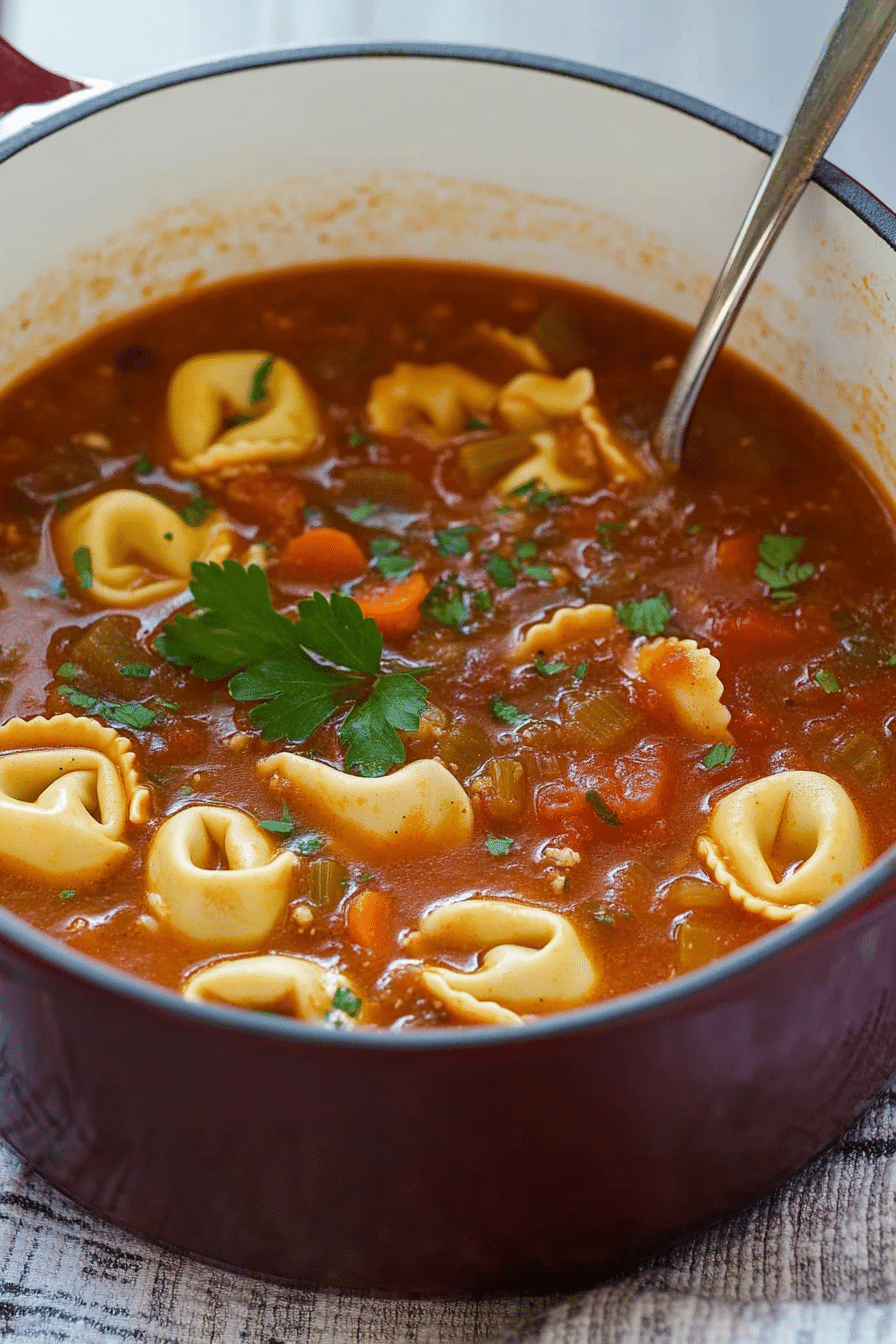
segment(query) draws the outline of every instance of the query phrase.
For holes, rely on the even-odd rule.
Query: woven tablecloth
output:
[[[126,1235],[88,1215],[34,1175],[26,1175],[18,1158],[0,1146],[0,1335],[22,1340],[154,1344],[469,1344],[810,1344],[825,1340],[867,1344],[896,1339],[896,1092],[892,1084],[840,1143],[772,1195],[738,1217],[646,1264],[638,1274],[569,1299],[510,1298],[473,1301],[389,1300],[290,1289],[211,1268]]]

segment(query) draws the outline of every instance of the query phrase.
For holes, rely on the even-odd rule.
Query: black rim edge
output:
[[[501,1027],[418,1028],[401,1034],[377,1029],[337,1032],[328,1027],[253,1014],[240,1009],[188,1002],[175,993],[70,948],[0,906],[0,935],[35,961],[98,989],[128,998],[162,1016],[188,1019],[193,1025],[347,1049],[418,1051],[524,1046],[529,1040],[568,1036],[651,1016],[724,986],[815,936],[858,908],[888,883],[896,883],[896,846],[804,921],[792,922],[708,966],[681,978],[581,1008],[555,1014],[514,1029]],[[289,48],[224,57],[162,73],[84,98],[0,141],[0,163],[67,126],[132,99],[184,83],[255,68],[314,61],[384,56],[468,61],[527,69],[603,85],[663,105],[705,122],[770,155],[779,139],[774,133],[698,99],[644,79],[564,59],[488,47],[421,43],[363,43],[303,48]],[[844,171],[823,159],[812,178],[896,251],[896,215]]]

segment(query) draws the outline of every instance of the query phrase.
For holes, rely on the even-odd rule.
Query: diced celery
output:
[[[560,369],[587,361],[592,350],[582,328],[580,320],[574,309],[562,302],[550,306],[541,312],[531,325],[526,334],[533,339],[555,367]]]
[[[534,449],[528,434],[516,434],[498,438],[477,440],[466,443],[460,448],[460,462],[474,490],[483,490],[499,477],[534,453]]]
[[[329,858],[320,858],[311,860],[308,870],[308,899],[311,904],[325,911],[333,910],[341,899],[345,891],[349,877],[347,869],[337,861]]]
[[[459,723],[444,733],[439,742],[438,755],[461,780],[466,780],[489,759],[492,749],[491,741],[487,733],[477,725],[470,723]]]

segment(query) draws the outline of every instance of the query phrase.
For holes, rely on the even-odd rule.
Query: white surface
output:
[[[298,45],[363,40],[414,40],[478,43],[563,56],[642,76],[675,87],[778,131],[787,123],[819,50],[842,5],[837,0],[623,0],[419,0],[2,0],[0,19],[4,35],[34,59],[63,73],[118,81],[226,52],[283,44]],[[871,78],[828,156],[890,204],[896,206],[896,154],[892,129],[896,121],[896,43]]]

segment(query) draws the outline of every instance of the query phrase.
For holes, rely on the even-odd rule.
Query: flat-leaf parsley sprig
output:
[[[251,718],[265,739],[303,742],[349,700],[356,701],[339,728],[339,739],[346,747],[345,767],[373,778],[407,759],[397,730],[416,731],[429,693],[410,671],[387,671],[382,666],[383,635],[352,598],[335,592],[329,599],[319,592],[299,603],[296,621],[274,610],[266,573],[255,564],[245,568],[229,558],[222,564],[195,562],[190,589],[198,611],[190,615],[178,614],[164,626],[155,646],[165,658],[207,680],[229,679],[230,695],[237,701],[262,701],[251,710]]]

